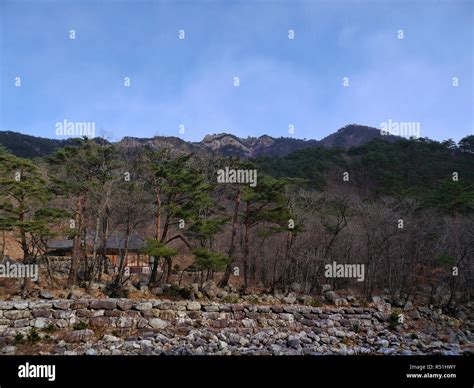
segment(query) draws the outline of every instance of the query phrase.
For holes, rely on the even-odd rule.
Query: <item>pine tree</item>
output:
[[[47,207],[52,195],[47,183],[37,165],[31,161],[14,156],[0,148],[0,202],[1,219],[0,226],[3,230],[10,230],[16,232],[23,254],[23,263],[30,264],[36,262],[37,256],[45,253],[45,241],[54,234],[54,229],[59,219],[65,216],[65,213],[57,209]],[[25,278],[23,293],[28,292],[29,280]]]

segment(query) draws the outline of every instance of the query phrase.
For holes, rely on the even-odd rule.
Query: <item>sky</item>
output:
[[[139,1],[86,0],[80,1],[0,0],[0,129],[50,138],[68,137],[57,129],[62,123],[94,125],[96,135],[115,140],[124,137],[177,136],[189,141],[199,141],[207,134],[227,132],[241,137],[266,135],[320,139],[346,125],[354,123],[380,128],[382,122],[419,123],[420,136],[440,140],[451,138],[456,141],[474,132],[474,1],[424,0],[401,1],[375,0],[318,1],[314,0],[216,1]]]

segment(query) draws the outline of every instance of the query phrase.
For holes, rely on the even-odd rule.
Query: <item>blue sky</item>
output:
[[[229,132],[242,137],[268,135],[319,139],[350,123],[380,127],[380,122],[420,122],[421,136],[440,140],[450,138],[457,140],[473,132],[474,1],[297,1],[76,1],[22,1],[0,0],[0,62],[1,66],[0,103],[0,130],[11,130],[55,139],[55,124],[64,120],[95,123],[97,134],[116,139],[126,136],[150,137],[156,135],[179,136],[196,142],[207,134]],[[180,28],[185,31],[185,40],[177,39]],[[290,28],[295,32],[294,40],[287,39]],[[75,29],[76,39],[69,39],[70,29]],[[130,87],[124,87],[124,77],[130,77]],[[452,85],[453,76],[460,80],[457,88]],[[21,77],[21,87],[15,86],[15,77]],[[240,86],[234,87],[234,77],[240,77]],[[343,77],[349,77],[349,86],[343,87]],[[397,39],[399,29],[403,29],[404,39]],[[289,124],[295,127],[293,136],[288,133]],[[184,125],[184,134],[179,133],[179,125]]]

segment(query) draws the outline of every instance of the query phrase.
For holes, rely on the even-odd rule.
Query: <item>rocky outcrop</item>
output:
[[[242,304],[189,301],[107,299],[103,300],[62,300],[0,301],[0,354],[14,354],[21,350],[21,343],[17,344],[19,337],[30,338],[32,330],[48,343],[47,350],[43,350],[40,339],[34,350],[42,354],[291,354],[456,354],[473,351],[470,324],[438,313],[434,317],[432,311],[410,307],[410,311],[403,311],[404,318],[399,322],[393,320],[394,311],[389,304],[382,301],[369,306],[317,307],[301,305],[270,305]]]

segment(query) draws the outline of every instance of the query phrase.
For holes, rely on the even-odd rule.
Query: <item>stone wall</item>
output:
[[[128,329],[163,329],[170,325],[181,326],[223,328],[228,327],[240,327],[250,329],[273,327],[284,327],[296,330],[306,327],[316,327],[328,325],[332,327],[362,328],[383,325],[387,315],[374,308],[354,307],[339,308],[327,307],[322,308],[296,305],[276,305],[272,306],[206,303],[191,301],[180,301],[176,302],[159,300],[132,301],[127,299],[106,299],[102,300],[70,300],[6,301],[0,302],[0,332],[4,335],[16,333],[17,329],[34,327],[38,329],[43,329],[50,325],[60,328],[68,328],[82,322],[89,328]]]
[[[137,301],[125,299],[79,300],[63,299],[59,300],[0,301],[0,354],[62,354],[66,355],[85,354],[93,355],[166,354],[178,355],[189,354],[374,354],[458,354],[473,352],[471,320],[463,321],[419,307],[410,306],[410,311],[403,311],[405,319],[402,324],[390,325],[391,305],[382,301],[366,307],[355,304],[339,307],[329,306],[319,307],[291,304],[262,305],[188,301],[144,300]],[[32,331],[40,339],[31,346]]]

